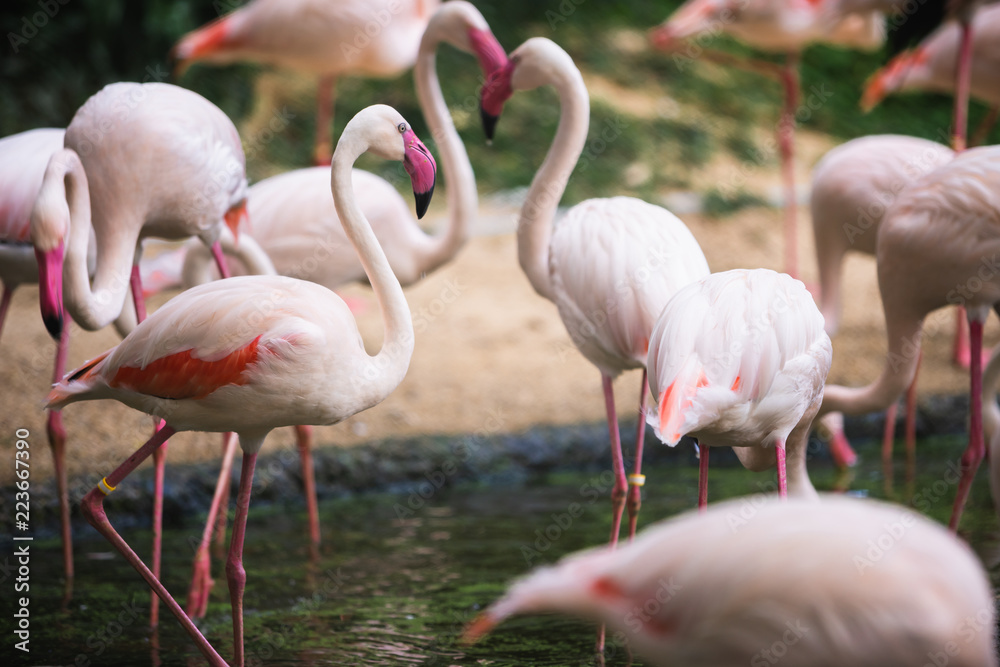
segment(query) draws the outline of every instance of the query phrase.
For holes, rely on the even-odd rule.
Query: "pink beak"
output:
[[[404,157],[404,168],[410,176],[415,199],[417,218],[422,218],[428,208],[436,182],[436,164],[429,151],[412,130],[408,129],[403,135],[405,148]]]
[[[35,250],[39,273],[40,304],[41,314],[47,330],[56,341],[60,340],[64,324],[63,291],[62,273],[64,257],[64,246],[62,242],[54,249],[49,251]]]

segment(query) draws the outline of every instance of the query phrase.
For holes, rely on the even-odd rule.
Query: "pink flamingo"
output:
[[[817,495],[806,470],[806,451],[811,425],[821,403],[824,385],[832,359],[832,343],[823,328],[823,318],[804,285],[790,276],[765,269],[728,271],[714,274],[683,287],[669,301],[658,318],[650,340],[647,365],[650,390],[659,407],[647,415],[661,440],[674,447],[685,434],[698,440],[700,467],[698,505],[707,506],[708,445],[733,447],[745,467],[758,472],[777,463],[779,496],[786,497],[789,487],[794,495],[815,499]],[[786,455],[791,464],[786,475]]]
[[[63,328],[63,307],[86,330],[98,330],[119,316],[130,288],[138,321],[146,318],[138,263],[143,237],[154,236],[175,240],[196,236],[211,245],[223,276],[228,275],[218,239],[225,222],[234,232],[245,211],[245,163],[239,137],[233,124],[219,109],[196,93],[165,83],[120,83],[108,85],[85,102],[67,127],[63,148],[51,156],[31,216],[31,236],[38,262],[41,312],[49,331],[58,341]],[[154,510],[154,572],[159,570],[163,476],[166,448],[161,448],[154,457],[156,468]],[[92,231],[96,246],[96,267],[92,284],[87,268],[88,239]],[[158,601],[153,597],[150,624],[158,622]]]
[[[829,11],[836,0],[818,0],[807,2],[792,0],[748,0],[738,3],[727,0],[688,0],[665,22],[651,33],[652,44],[661,50],[674,51],[683,46],[683,40],[708,33],[715,34],[721,31],[759,50],[786,54],[784,67],[766,61],[749,61],[698,47],[694,57],[750,69],[780,79],[785,91],[785,102],[777,130],[785,193],[785,271],[794,277],[798,276],[796,197],[794,179],[794,130],[799,101],[799,85],[798,64],[802,50],[811,43],[822,41],[853,48],[874,49],[881,44],[882,17],[876,12],[845,16]]]
[[[335,102],[336,78],[347,75],[386,78],[399,76],[414,65],[418,45],[430,18],[439,4],[438,0],[253,0],[240,8],[182,37],[170,52],[181,71],[194,62],[222,64],[244,61],[258,62],[319,75],[314,156],[317,164],[328,164],[331,148],[330,130]]]
[[[479,11],[467,1],[456,0],[443,4],[429,21],[418,48],[414,73],[419,101],[430,131],[437,141],[447,189],[448,219],[445,230],[434,237],[423,232],[395,187],[379,177],[361,170],[353,171],[354,195],[362,212],[370,222],[397,280],[404,286],[411,285],[452,259],[464,245],[479,205],[473,170],[440,88],[436,70],[436,51],[442,42],[477,57],[486,76],[504,65],[507,57]],[[248,189],[248,206],[254,236],[273,261],[278,274],[316,282],[332,291],[350,282],[361,282],[368,278],[340,221],[334,201],[330,197],[328,168],[316,167],[283,173],[260,182]],[[296,426],[296,438],[302,459],[312,542],[318,545],[320,537],[311,452],[313,437],[310,427],[301,425]],[[210,259],[200,246],[189,247],[183,269],[185,284],[199,284],[210,278]],[[188,614],[203,616],[209,587],[189,597]],[[200,552],[207,568],[207,543]]]
[[[956,72],[963,31],[959,24],[949,23],[942,26],[915,48],[897,56],[870,79],[862,97],[862,108],[871,109],[889,94],[911,90],[954,93],[956,88]],[[983,8],[975,14],[972,25],[972,36],[969,94],[991,105],[993,109],[984,120],[972,143],[979,143],[994,120],[1000,103],[1000,11],[1000,4]]]
[[[21,284],[38,284],[39,272],[34,249],[30,239],[30,224],[31,210],[40,189],[47,162],[50,156],[62,148],[65,131],[61,129],[43,128],[23,132],[0,139],[0,190],[4,202],[0,209],[0,281],[3,285],[3,294],[0,300],[0,332],[3,327],[14,290]],[[54,471],[60,507],[60,519],[67,602],[72,591],[74,571],[67,475],[65,464],[65,446],[66,434],[59,410],[48,412],[46,431],[54,462]],[[58,339],[52,381],[57,381],[64,375],[70,328],[64,327]],[[125,309],[115,324],[123,335],[134,328],[134,314],[131,309]]]
[[[841,272],[844,255],[852,250],[875,256],[878,230],[886,210],[894,201],[898,192],[919,177],[950,161],[955,156],[953,151],[937,142],[901,135],[872,135],[851,140],[829,151],[814,168],[810,204],[820,285],[820,309],[825,319],[825,329],[832,338],[839,330],[841,314]],[[841,462],[853,461],[855,457],[843,433],[843,414],[829,412],[821,421],[832,434],[830,447],[835,459]],[[910,461],[915,460],[916,376],[906,395],[906,450]],[[884,465],[890,472],[896,409],[894,403],[887,412],[883,452]]]
[[[887,328],[888,357],[880,377],[865,388],[855,388],[827,385],[820,414],[832,411],[856,414],[885,409],[895,402],[912,381],[918,365],[923,318],[932,311],[949,304],[964,305],[969,322],[971,359],[969,443],[961,459],[961,476],[949,525],[956,531],[974,476],[985,453],[982,420],[982,370],[981,349],[983,326],[991,307],[1000,302],[1000,276],[990,257],[1000,251],[1000,147],[983,147],[962,152],[955,159],[920,178],[901,191],[880,225],[877,244],[878,274]]]
[[[650,527],[632,543],[616,551],[597,549],[568,556],[554,566],[540,568],[515,583],[468,627],[464,640],[475,641],[514,615],[552,613],[602,621],[624,634],[636,653],[652,665],[711,665],[718,667],[780,664],[784,667],[855,665],[905,667],[938,661],[951,667],[997,667],[993,644],[994,600],[989,578],[975,552],[936,523],[900,506],[877,501],[828,496],[820,503],[790,499],[785,502],[765,501],[751,505],[745,498],[715,504],[704,513],[689,512]]]
[[[637,199],[622,197],[587,200],[571,208],[557,226],[553,224],[557,205],[587,139],[590,101],[581,74],[568,54],[549,39],[532,38],[513,51],[506,66],[496,72],[483,89],[482,108],[488,134],[492,132],[503,105],[515,90],[530,90],[550,84],[559,95],[561,111],[557,133],[544,162],[533,179],[518,222],[518,259],[535,291],[555,304],[573,343],[601,373],[610,437],[615,482],[612,492],[613,518],[609,544],[616,545],[627,494],[630,538],[634,535],[644,478],[641,473],[646,378],[643,370],[634,472],[626,478],[613,392],[613,379],[625,370],[643,368],[654,320],[668,300],[681,286],[708,274],[708,265],[698,244],[685,225],[665,209]],[[603,634],[598,637],[597,653],[603,652]]]
[[[412,180],[419,216],[427,209],[435,180],[435,162],[400,114],[390,107],[378,105],[361,110],[346,126],[333,157],[331,185],[340,218],[367,271],[386,324],[382,349],[373,357],[366,353],[353,317],[344,302],[332,292],[314,283],[278,276],[245,276],[198,286],[175,297],[138,326],[121,344],[66,376],[51,392],[48,405],[59,408],[76,401],[109,398],[167,420],[167,424],[82,500],[83,514],[131,563],[175,615],[212,666],[227,665],[159,581],[108,522],[102,499],[173,433],[179,430],[238,432],[243,458],[233,535],[226,567],[232,601],[235,665],[244,666],[242,602],[246,579],[242,554],[253,474],[258,452],[268,432],[277,427],[301,424],[333,424],[380,402],[399,384],[406,372],[413,349],[413,327],[405,297],[371,229],[354,202],[351,191],[351,167],[364,152],[403,162]]]

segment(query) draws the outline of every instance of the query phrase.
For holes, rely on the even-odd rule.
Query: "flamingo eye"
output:
[[[408,129],[406,123],[400,123],[398,126],[398,131],[402,134],[404,134],[407,130]]]

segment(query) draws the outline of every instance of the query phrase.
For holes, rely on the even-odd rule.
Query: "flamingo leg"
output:
[[[244,452],[240,482],[236,505],[236,512],[229,554],[226,565],[226,569],[230,592],[232,609],[234,640],[234,667],[244,667],[243,599],[246,581],[246,574],[242,561],[246,526],[255,465],[257,454]]]
[[[609,545],[612,550],[617,546],[627,490],[627,486],[617,417],[614,399],[612,378],[602,373],[602,380],[611,446],[612,463],[615,480],[611,494],[613,514]],[[602,623],[598,630],[598,636],[595,651],[602,661],[605,643],[605,627]]]
[[[627,505],[629,520],[629,527],[628,540],[632,541],[636,531],[638,513],[641,506],[641,488],[645,482],[645,476],[641,474],[645,429],[646,425],[645,418],[647,399],[647,371],[643,368],[640,389],[640,399],[635,452],[634,473],[628,477],[628,485]]]
[[[4,285],[2,293],[0,297],[0,334],[2,331],[8,309],[12,300],[13,288],[6,285]]]
[[[952,531],[956,532],[976,473],[985,453],[982,417],[982,352],[983,316],[981,319],[970,312],[969,324],[971,353],[970,380],[970,432],[968,445],[961,459],[961,475],[949,527]]]
[[[318,166],[328,166],[331,162],[332,153],[331,130],[334,113],[336,77],[332,76],[322,76],[318,82],[317,93],[316,128],[314,151],[314,163]]]
[[[221,558],[221,554],[225,546],[226,528],[228,519],[229,505],[229,499],[231,487],[228,475],[225,480],[220,480],[222,487],[222,494],[219,503],[219,511],[217,512],[215,524],[215,555]],[[222,455],[224,459],[228,452],[229,447],[227,438],[224,437],[222,443]]]
[[[906,393],[905,443],[906,453],[906,466],[908,482],[915,473],[916,447],[916,415],[917,407],[916,403],[917,395],[916,391],[918,378],[923,356],[923,347],[919,352],[914,376]]]
[[[706,444],[698,443],[699,459],[699,480],[698,507],[700,512],[706,511],[707,507],[707,484],[709,464],[709,448]]]
[[[799,95],[798,57],[797,53],[789,53],[786,58],[785,68],[781,78],[785,91],[785,101],[781,119],[778,128],[778,142],[781,154],[785,201],[785,272],[795,278],[798,278],[797,249],[797,207],[794,172],[794,135],[795,117]]]
[[[785,441],[778,441],[775,447],[778,478],[779,496],[783,500],[787,499],[787,481],[786,460]]]
[[[229,485],[233,461],[237,444],[235,433],[224,433],[224,451],[221,468],[201,539],[193,564],[192,579],[187,598],[187,614],[193,618],[202,618],[206,612],[208,600],[213,584],[211,577],[211,560],[209,550],[213,530],[222,499]]]
[[[966,149],[968,104],[971,78],[971,68],[973,40],[971,16],[963,16],[959,21],[961,32],[959,48],[959,55],[956,66],[956,92],[954,100],[954,120],[952,142],[952,147],[957,153]]]
[[[969,368],[971,355],[968,342],[968,337],[967,316],[964,307],[960,306],[956,309],[956,316],[955,335],[953,347],[953,362],[962,368]]]
[[[68,491],[67,472],[65,466],[65,448],[66,432],[61,419],[61,410],[49,410],[47,420],[47,435],[53,458],[53,462],[60,508],[61,535],[63,552],[64,570],[66,579],[63,604],[67,604],[72,596],[74,577],[74,569],[69,495]],[[56,350],[53,374],[53,383],[60,381],[64,375],[68,350],[70,326],[64,326]],[[0,304],[0,324],[2,324],[2,313],[4,306]],[[6,290],[4,296],[8,297]]]
[[[883,475],[887,486],[887,494],[891,492],[893,476],[893,463],[892,459],[897,412],[898,407],[895,401],[886,410],[883,435],[882,454]]]
[[[81,510],[83,515],[92,526],[114,546],[146,581],[156,595],[162,599],[167,607],[175,616],[209,662],[214,667],[227,667],[227,664],[201,633],[158,579],[118,533],[108,519],[103,504],[105,495],[110,492],[176,431],[169,425],[160,429],[141,447],[85,496],[81,502]]]
[[[305,425],[299,425],[295,427],[297,445],[299,450],[302,468],[303,483],[306,500],[311,542],[313,546],[318,546],[320,542],[320,531],[314,469],[311,449],[313,440],[312,427]]]

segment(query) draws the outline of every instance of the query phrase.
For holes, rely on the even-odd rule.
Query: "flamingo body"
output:
[[[792,667],[906,667],[934,662],[928,656],[964,667],[997,665],[993,644],[995,618],[993,593],[982,564],[970,548],[933,522],[904,507],[876,501],[827,496],[818,504],[791,499],[750,504],[743,498],[714,505],[703,513],[690,512],[647,528],[633,542],[614,551],[600,548],[568,556],[554,566],[541,568],[515,583],[468,628],[465,638],[474,640],[513,615],[553,613],[600,621],[625,634],[633,650],[652,665],[711,665],[723,667],[778,663]]]

